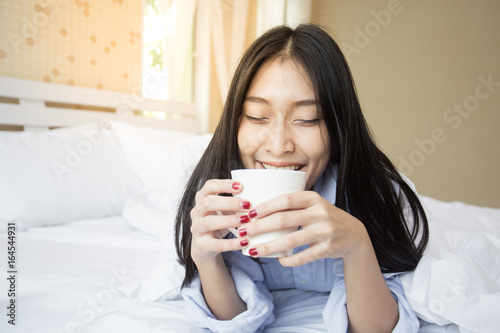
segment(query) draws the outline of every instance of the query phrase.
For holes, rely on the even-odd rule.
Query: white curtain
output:
[[[257,27],[257,35],[259,36],[267,30],[275,26],[284,24],[291,27],[295,27],[302,23],[306,23],[310,21],[311,9],[311,0],[258,0]]]
[[[165,35],[163,59],[168,69],[168,80],[167,89],[169,89],[168,96],[176,99],[178,92],[177,90],[181,83],[182,79],[192,62],[193,42],[193,30],[195,13],[197,0],[160,0],[159,5],[161,15],[165,18],[173,19],[171,12],[172,6],[176,6],[175,24],[169,26],[169,22],[165,22],[164,30],[168,30],[172,29],[174,31],[168,31]]]
[[[249,4],[249,0],[212,0],[211,5],[210,22],[212,47],[217,78],[222,101],[224,102],[230,82],[232,76],[240,57],[244,51],[247,26]]]

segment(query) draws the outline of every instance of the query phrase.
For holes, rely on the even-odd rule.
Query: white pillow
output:
[[[208,134],[190,137],[179,141],[172,150],[170,161],[168,177],[164,186],[146,188],[127,200],[123,213],[124,218],[135,228],[160,238],[163,242],[165,247],[160,256],[155,267],[144,281],[127,286],[123,291],[125,295],[147,301],[174,299],[180,296],[180,286],[184,277],[184,268],[178,262],[174,243],[174,232],[175,218],[178,204],[182,196],[187,182],[212,137]]]
[[[175,215],[186,184],[211,138],[210,134],[195,136],[179,141],[172,150],[172,152],[168,157],[169,165],[163,167],[164,178],[162,182],[155,187],[150,186],[145,188],[140,192],[130,197],[127,201],[123,211],[123,215],[128,222],[137,229],[157,237],[163,240],[168,244],[173,242],[173,231]]]
[[[444,325],[451,323],[457,324],[461,331],[482,332],[498,332],[500,321],[497,311],[500,299],[500,209],[478,207],[458,202],[446,203],[426,197],[420,197],[428,218],[430,230],[429,242],[423,257],[414,271],[403,275],[401,279],[408,301],[419,317],[429,322]]]
[[[153,187],[165,187],[169,181],[169,175],[172,164],[177,162],[172,160],[172,156],[173,150],[178,142],[184,139],[197,136],[193,133],[191,133],[132,126],[122,121],[111,121],[110,123],[113,130],[117,135],[124,152],[133,169],[141,179],[146,188]]]
[[[142,188],[142,183],[128,163],[120,147],[115,134],[108,130],[102,130],[95,123],[86,125],[40,132],[0,132],[0,221],[17,221],[17,229],[22,230],[37,226],[60,224],[75,220],[95,218],[121,214],[125,202],[128,197]],[[6,223],[1,223],[0,231],[6,231]]]
[[[181,198],[188,180],[212,137],[209,133],[206,135],[194,136],[180,141],[174,146],[171,153],[167,157],[169,163],[161,168],[163,171],[163,180],[155,186],[146,187],[140,192],[130,197],[127,201],[123,210],[123,215],[128,222],[136,228],[154,236],[158,237],[168,243],[173,242],[173,231],[174,221],[177,210],[177,206]]]

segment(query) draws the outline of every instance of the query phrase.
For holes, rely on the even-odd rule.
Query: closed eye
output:
[[[302,119],[300,119],[293,121],[302,125],[309,126],[313,126],[319,124],[320,119],[319,118],[317,119],[308,120]]]
[[[245,115],[246,119],[252,123],[256,124],[260,124],[265,122],[269,119],[265,118],[260,118],[247,115]]]

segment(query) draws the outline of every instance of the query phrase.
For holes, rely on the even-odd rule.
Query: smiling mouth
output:
[[[259,162],[263,167],[263,168],[271,170],[298,170],[302,168],[304,166],[302,165],[295,165],[279,166],[275,166],[263,163],[264,162]]]

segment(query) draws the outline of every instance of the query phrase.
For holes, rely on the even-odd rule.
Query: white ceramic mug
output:
[[[240,169],[231,171],[232,180],[242,183],[242,191],[235,195],[249,201],[253,208],[260,203],[284,194],[302,191],[305,189],[306,179],[306,172],[290,170],[266,169]],[[294,231],[295,229],[287,229],[285,230],[280,230],[248,237],[249,245],[242,250],[243,254],[249,256],[248,250],[259,244],[268,242]],[[289,251],[285,251],[271,254],[263,257],[283,257],[291,254],[292,249]]]

